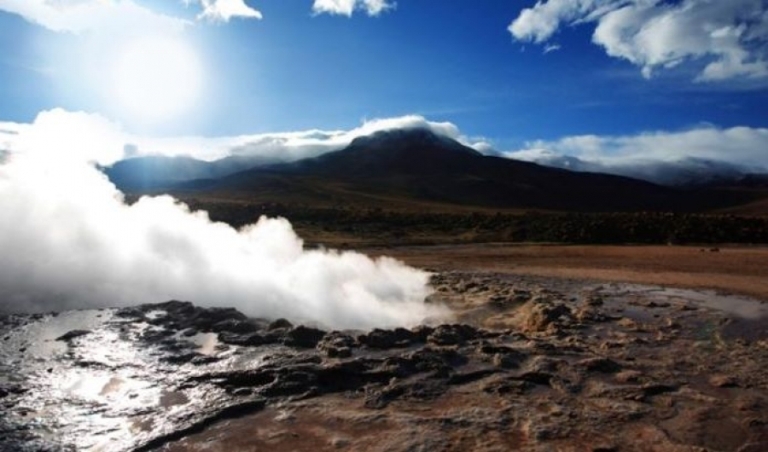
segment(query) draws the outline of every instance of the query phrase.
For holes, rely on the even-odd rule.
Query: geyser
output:
[[[313,321],[334,328],[362,328],[417,324],[428,317],[446,315],[445,308],[423,303],[429,293],[428,274],[389,258],[372,259],[359,253],[316,250],[306,251],[287,219],[263,219],[238,231],[225,224],[211,222],[206,212],[193,212],[169,196],[145,197],[128,206],[123,196],[92,163],[106,163],[88,144],[88,127],[75,134],[67,121],[60,127],[51,127],[56,116],[72,119],[71,114],[57,112],[22,130],[6,161],[0,166],[0,270],[0,310],[25,312],[128,305],[176,299],[189,300],[204,306],[234,306],[249,315],[272,318],[285,317],[300,321]],[[88,123],[87,116],[79,117],[81,125]]]

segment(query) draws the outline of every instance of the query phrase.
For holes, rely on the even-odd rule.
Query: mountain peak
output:
[[[389,150],[390,152],[407,149],[415,150],[420,149],[439,149],[443,151],[450,151],[459,152],[463,154],[480,156],[481,154],[473,149],[468,147],[449,137],[438,134],[427,128],[404,128],[400,129],[393,129],[378,131],[372,134],[355,138],[350,144],[347,149],[357,149],[362,148],[374,150],[382,149]]]

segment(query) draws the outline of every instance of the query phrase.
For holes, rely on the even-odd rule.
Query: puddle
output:
[[[145,313],[145,317],[149,320],[156,320],[167,316],[168,312],[164,310],[152,310]]]
[[[727,313],[744,319],[755,320],[764,318],[768,318],[768,304],[755,299],[733,295],[721,295],[711,291],[696,291],[680,289],[667,288],[652,291],[651,294],[660,296],[668,299],[672,301],[693,301],[705,307]]]
[[[768,303],[759,300],[737,295],[723,295],[711,290],[696,290],[625,284],[613,284],[606,286],[597,286],[593,289],[599,291],[605,296],[608,303],[624,307],[623,315],[639,323],[650,323],[660,314],[664,316],[664,309],[676,309],[683,306],[701,308],[726,314],[728,320],[721,326],[714,326],[722,338],[728,340],[740,339],[750,341],[768,339]],[[655,303],[656,307],[647,306],[651,303]]]
[[[184,393],[176,391],[164,391],[161,395],[159,401],[159,405],[165,408],[169,408],[174,406],[187,404],[189,401],[189,399]]]
[[[196,346],[195,352],[209,356],[217,353],[217,349],[221,344],[218,339],[218,333],[197,333],[191,336],[185,336],[182,331],[175,336],[179,340],[190,342]]]
[[[626,301],[626,297],[630,297],[656,303],[670,303],[680,305],[695,305],[723,312],[742,319],[753,320],[768,319],[768,304],[759,300],[736,295],[722,295],[710,290],[695,290],[624,284],[613,284],[607,287],[603,286],[595,288],[614,299]],[[645,315],[638,312],[643,310],[635,309],[634,314],[639,315]]]
[[[730,322],[723,327],[721,331],[722,338],[727,340],[742,339],[750,342],[762,340],[768,340],[768,322],[764,319],[755,320],[741,319],[737,319]]]

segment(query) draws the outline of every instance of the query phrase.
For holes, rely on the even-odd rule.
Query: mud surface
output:
[[[235,310],[199,308],[184,302],[34,316],[4,316],[0,321],[0,450],[181,451],[343,450],[356,451],[766,451],[768,445],[768,305],[759,300],[704,291],[618,283],[603,283],[481,272],[443,272],[433,278],[435,293],[428,302],[448,304],[456,317],[409,329],[331,332],[272,319],[249,319]]]

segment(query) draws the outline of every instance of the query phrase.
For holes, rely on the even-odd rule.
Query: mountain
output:
[[[231,156],[218,160],[210,162],[183,156],[145,156],[131,158],[119,161],[110,166],[101,169],[117,187],[124,191],[145,191],[166,189],[184,182],[201,179],[216,179],[255,167],[275,163],[275,161],[257,156]]]
[[[212,177],[178,185],[173,189],[189,196],[208,196],[312,205],[353,205],[369,207],[390,206],[400,204],[432,204],[503,209],[537,209],[563,211],[701,211],[736,205],[751,200],[749,194],[727,190],[681,190],[621,176],[571,171],[482,154],[451,139],[423,129],[404,129],[379,132],[355,139],[345,149],[292,163],[263,166],[222,177]]]
[[[577,157],[553,154],[543,154],[531,160],[536,163],[547,166],[581,172],[594,172],[618,175],[647,181],[662,185],[677,187],[695,187],[725,185],[731,183],[738,184],[740,180],[755,173],[760,169],[721,161],[691,157],[681,159],[673,161],[648,161],[626,162],[611,164],[593,161],[583,160]]]

